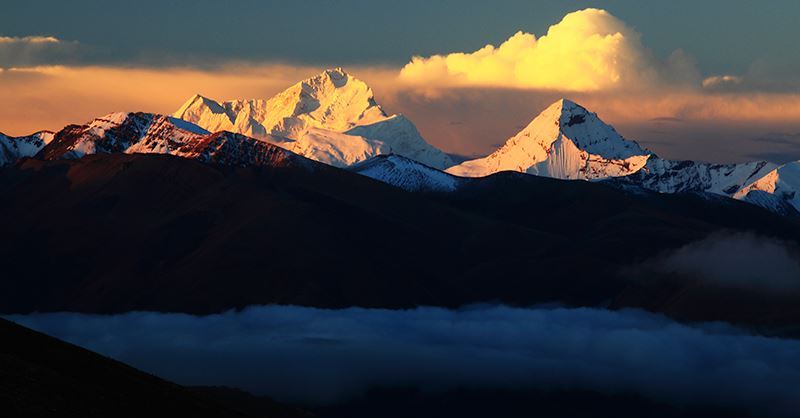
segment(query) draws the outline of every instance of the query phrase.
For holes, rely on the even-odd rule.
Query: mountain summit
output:
[[[486,157],[465,162],[447,170],[452,174],[469,177],[479,177],[502,171],[515,171],[556,178],[591,180],[628,175],[642,169],[651,154],[635,142],[627,140],[617,133],[615,129],[581,106],[569,100],[561,99],[548,107],[520,132],[510,139],[498,150]]]
[[[412,123],[402,115],[388,115],[375,100],[372,89],[364,82],[350,75],[340,68],[326,70],[315,76],[302,81],[269,99],[232,100],[221,103],[199,95],[191,97],[173,116],[193,123],[213,132],[223,130],[239,133],[260,139],[270,135],[285,137],[296,142],[285,144],[285,148],[310,158],[337,166],[348,166],[376,155],[393,152],[441,169],[451,166],[452,162],[446,154],[427,143]]]
[[[360,124],[375,122],[388,117],[375,101],[372,90],[362,81],[350,76],[340,68],[325,70],[320,74],[295,84],[284,91],[269,99],[233,100],[220,103],[198,94],[189,99],[173,116],[192,122],[212,132],[223,130],[235,132],[258,138],[268,133],[295,139],[301,136],[303,132],[310,128],[321,128],[338,132],[343,132]]]

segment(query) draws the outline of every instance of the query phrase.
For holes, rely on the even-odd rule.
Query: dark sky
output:
[[[79,42],[89,48],[82,58],[104,62],[167,65],[188,61],[196,65],[230,59],[255,60],[276,60],[319,65],[344,64],[403,64],[411,55],[474,50],[488,43],[499,44],[519,29],[540,35],[569,12],[587,7],[605,8],[643,34],[643,42],[659,56],[665,56],[680,47],[698,58],[698,65],[704,73],[743,73],[755,60],[765,60],[777,65],[800,64],[800,49],[795,45],[800,36],[800,2],[793,0],[748,1],[744,0],[680,0],[653,2],[630,0],[586,1],[566,0],[554,1],[510,0],[493,1],[491,6],[484,0],[415,0],[393,1],[360,0],[208,1],[145,0],[125,2],[92,0],[4,0],[0,20],[1,36],[20,36],[45,34]]]

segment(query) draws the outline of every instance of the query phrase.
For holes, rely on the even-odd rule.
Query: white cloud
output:
[[[702,87],[711,89],[721,87],[736,86],[742,84],[744,80],[743,77],[730,75],[719,75],[715,76],[711,76],[704,79],[702,83]]]
[[[666,62],[658,62],[642,44],[639,34],[609,12],[599,9],[585,9],[568,14],[557,24],[550,27],[547,34],[537,39],[534,34],[519,31],[498,47],[488,45],[472,53],[455,53],[426,57],[414,57],[401,71],[400,77],[403,81],[428,87],[467,86],[489,86],[519,88],[550,89],[565,91],[591,91],[648,86],[666,79],[672,81],[696,78],[694,63],[683,52],[677,51]]]
[[[34,36],[16,37],[0,36],[0,44],[54,44],[61,43],[60,39],[50,36]]]

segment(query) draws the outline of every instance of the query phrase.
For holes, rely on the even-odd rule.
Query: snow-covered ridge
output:
[[[773,169],[755,181],[750,183],[733,194],[734,198],[746,201],[766,208],[777,213],[797,215],[800,210],[800,178],[800,162],[792,162]],[[795,210],[793,214],[787,204]]]
[[[412,123],[401,115],[387,115],[375,101],[373,91],[366,83],[348,74],[340,68],[326,70],[318,75],[302,81],[269,99],[235,100],[221,102],[199,95],[191,97],[173,116],[193,123],[211,131],[227,130],[259,139],[272,135],[288,138],[299,142],[287,148],[309,158],[341,167],[350,165],[383,153],[393,152],[441,169],[449,167],[453,162],[445,153],[426,142]]]
[[[714,164],[692,161],[684,161],[666,160],[653,155],[642,169],[627,177],[626,180],[639,184],[648,189],[664,193],[675,193],[696,191],[713,193],[728,196],[732,196],[742,188],[759,179],[777,167],[777,165],[764,161],[750,162],[738,164]]]
[[[411,192],[448,192],[456,190],[465,179],[457,177],[396,154],[381,155],[351,166],[348,170],[400,188]]]
[[[509,140],[498,150],[486,157],[468,161],[447,170],[451,174],[469,177],[481,177],[502,171],[514,171],[562,179],[592,180],[624,176],[634,173],[645,165],[651,154],[635,142],[624,139],[613,127],[604,123],[593,113],[571,101],[563,99],[551,105],[534,119],[529,125]]]
[[[380,140],[371,140],[361,136],[345,134],[317,128],[310,128],[301,135],[296,141],[284,144],[284,148],[302,156],[314,156],[314,160],[338,167],[346,167],[378,155],[392,153],[392,147]]]
[[[193,97],[178,113],[200,117],[210,126],[219,121],[220,126],[240,125],[256,132],[265,120],[283,114],[269,132],[286,132],[296,136],[292,139],[262,131],[256,138],[215,128],[205,129],[188,121],[174,117],[144,113],[111,113],[80,126],[70,126],[56,134],[44,131],[27,137],[13,138],[0,134],[0,165],[13,163],[21,158],[37,155],[47,159],[76,158],[95,153],[152,153],[167,154],[203,161],[237,165],[280,164],[291,162],[314,164],[299,155],[338,167],[350,167],[351,171],[412,191],[454,191],[467,181],[464,177],[484,177],[500,171],[513,171],[562,179],[583,180],[611,180],[662,193],[706,193],[745,201],[781,214],[800,215],[800,161],[780,166],[763,161],[737,164],[717,164],[663,159],[622,136],[592,113],[571,101],[563,99],[551,105],[522,130],[489,156],[465,162],[441,172],[451,159],[425,142],[412,123],[401,115],[387,116],[375,102],[368,86],[337,69],[302,82],[267,101],[232,102],[218,103],[200,96]]]
[[[136,153],[167,154],[200,161],[231,165],[267,165],[278,166],[289,163],[304,164],[311,162],[275,145],[290,141],[280,137],[266,136],[260,140],[225,131],[211,133],[191,123],[168,116],[145,113],[128,113],[120,112],[97,118],[85,125],[67,127],[58,134],[54,140],[42,149],[41,154],[44,159],[79,158],[90,154],[113,153]]]
[[[28,136],[12,137],[0,133],[0,166],[12,164],[22,158],[34,156],[47,144],[53,140],[55,133],[48,131],[40,131]]]

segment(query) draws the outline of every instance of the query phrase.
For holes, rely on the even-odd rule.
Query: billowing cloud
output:
[[[561,22],[550,27],[547,34],[538,38],[533,34],[519,31],[499,46],[488,45],[472,53],[455,53],[426,57],[414,57],[401,71],[400,78],[407,83],[431,87],[464,86],[485,86],[519,88],[548,89],[563,91],[591,91],[648,86],[663,81],[693,80],[697,75],[692,60],[681,51],[676,51],[667,61],[659,63],[641,43],[641,36],[619,19],[604,10],[590,8],[567,14]]]
[[[32,36],[18,37],[0,36],[0,68],[5,68],[22,67],[46,64],[59,63],[69,61],[77,50],[78,43],[64,41],[52,36]]]
[[[183,384],[232,386],[290,401],[329,403],[362,394],[372,386],[414,386],[430,392],[462,387],[485,388],[571,388],[595,390],[609,393],[630,392],[677,404],[694,403],[753,409],[761,416],[772,412],[792,415],[800,408],[800,341],[751,336],[729,326],[687,326],[659,316],[635,310],[611,311],[593,309],[474,307],[457,310],[422,308],[407,310],[362,309],[328,310],[310,308],[267,306],[202,317],[179,314],[139,313],[105,316],[58,313],[9,317],[14,321],[96,351]]]

